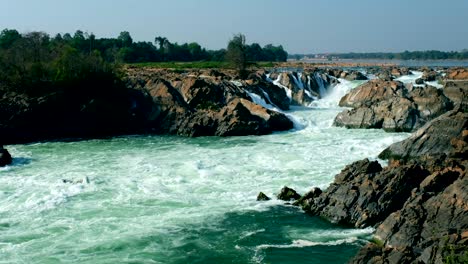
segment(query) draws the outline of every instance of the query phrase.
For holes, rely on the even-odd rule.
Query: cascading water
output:
[[[15,158],[13,165],[0,169],[0,263],[117,263],[121,262],[150,263],[346,263],[370,237],[371,229],[346,229],[306,215],[295,207],[287,206],[275,199],[265,202],[256,202],[256,196],[261,190],[273,199],[281,187],[287,185],[304,194],[312,185],[325,189],[344,165],[366,157],[375,158],[380,151],[392,143],[404,139],[408,134],[385,133],[381,130],[349,130],[331,126],[331,122],[340,110],[337,105],[339,95],[356,84],[343,82],[330,88],[327,96],[316,102],[319,107],[297,107],[287,112],[305,128],[264,136],[256,136],[221,138],[215,137],[188,138],[161,136],[134,136],[73,142],[54,142],[6,146]],[[256,103],[275,108],[260,96],[250,93],[251,97]],[[89,183],[77,183],[85,177],[89,178]],[[63,182],[64,178],[76,183]]]

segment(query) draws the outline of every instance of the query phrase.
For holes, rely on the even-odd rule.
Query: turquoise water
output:
[[[347,229],[335,226],[274,199],[267,202],[256,202],[256,196],[261,190],[273,198],[284,184],[302,193],[314,186],[325,188],[346,164],[365,157],[374,158],[387,146],[409,135],[386,133],[380,130],[348,130],[331,126],[334,117],[340,110],[328,99],[309,108],[297,108],[287,113],[296,121],[296,130],[266,136],[185,138],[164,136],[132,136],[108,139],[67,142],[54,142],[6,146],[15,158],[14,165],[0,169],[0,263],[345,263],[370,237],[371,229]],[[83,183],[63,183],[63,179],[78,181],[84,179]],[[347,83],[349,89],[358,83]]]

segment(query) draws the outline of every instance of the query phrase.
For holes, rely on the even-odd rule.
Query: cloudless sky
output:
[[[248,43],[256,42],[262,45],[270,43],[283,45],[289,53],[354,52],[421,50],[459,50],[468,48],[468,0],[327,0],[148,0],[0,0],[0,29],[7,28],[16,29],[21,32],[36,31],[44,31],[52,35],[68,32],[73,33],[78,29],[94,34],[98,37],[116,37],[122,31],[129,31],[134,40],[153,41],[155,36],[165,36],[172,42],[182,43],[195,41],[209,49],[224,48],[234,33],[242,33],[246,35]]]

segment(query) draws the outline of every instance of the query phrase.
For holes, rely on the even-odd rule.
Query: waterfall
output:
[[[302,73],[298,73],[298,78],[293,72],[291,75],[293,78],[293,80],[296,86],[300,89],[304,89],[304,85],[302,81]]]
[[[343,79],[339,79],[340,83],[330,86],[328,90],[322,98],[318,100],[311,103],[310,105],[311,107],[320,108],[334,108],[338,107],[339,102],[343,96],[345,96],[350,90],[354,88],[362,82],[353,82]]]
[[[326,96],[327,92],[325,85],[325,83],[323,79],[322,78],[319,73],[314,73],[314,77],[319,87],[319,93],[322,98]]]
[[[273,84],[284,89],[286,93],[287,97],[288,97],[290,102],[292,101],[292,91],[287,87],[281,84],[282,75],[280,74],[279,74],[277,79],[274,82],[273,80]]]

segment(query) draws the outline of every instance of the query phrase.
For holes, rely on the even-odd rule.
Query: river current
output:
[[[384,148],[407,137],[406,133],[387,133],[381,130],[349,130],[332,126],[333,119],[342,109],[337,107],[338,100],[346,91],[361,83],[343,81],[323,99],[308,107],[295,108],[286,113],[295,120],[296,129],[272,135],[222,138],[216,137],[187,138],[168,136],[130,136],[106,139],[65,142],[52,142],[5,146],[15,158],[13,165],[0,169],[0,263],[346,263],[370,237],[372,229],[351,229],[333,225],[319,218],[306,215],[301,210],[274,199],[266,202],[256,202],[256,196],[261,191],[273,198],[284,185],[304,193],[314,186],[326,188],[345,165],[363,158],[375,159]]]

